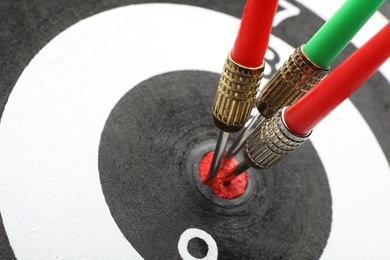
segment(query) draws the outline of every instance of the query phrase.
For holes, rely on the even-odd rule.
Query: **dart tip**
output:
[[[245,162],[247,161],[244,160],[235,167],[233,168],[222,176],[223,182],[224,180],[224,185],[230,185],[231,181],[232,181],[237,177],[243,173],[251,167]]]
[[[235,168],[238,163],[234,158],[225,164],[225,167],[220,170],[217,175],[212,181],[208,181],[208,173],[212,158],[214,152],[210,152],[203,157],[199,165],[199,173],[200,179],[204,185],[208,186],[215,195],[223,199],[233,199],[243,195],[247,188],[248,179],[248,175],[246,173],[242,174],[236,178],[229,185],[225,185],[222,175],[223,176],[232,169]]]
[[[228,141],[229,133],[222,131],[220,131],[216,145],[215,152],[214,152],[209,172],[208,179],[209,182],[213,180],[217,174],[220,168],[222,160],[223,155]]]

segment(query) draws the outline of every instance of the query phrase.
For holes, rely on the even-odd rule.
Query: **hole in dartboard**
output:
[[[207,139],[196,144],[191,148],[189,152],[186,171],[191,173],[194,184],[197,188],[198,192],[208,201],[223,208],[229,208],[237,206],[244,203],[246,201],[252,196],[253,191],[257,189],[260,182],[260,178],[254,178],[246,172],[242,174],[233,181],[232,181],[230,185],[226,185],[220,175],[237,165],[237,161],[242,161],[243,159],[241,154],[237,155],[224,170],[218,174],[213,185],[207,182],[208,173],[211,162],[216,140],[214,139]],[[234,141],[235,135],[233,135],[229,140],[228,146]]]
[[[203,71],[176,71],[155,76],[140,83],[123,96],[110,113],[102,132],[99,148],[99,173],[104,196],[113,218],[124,236],[144,259],[181,259],[181,255],[203,256],[206,251],[207,256],[214,257],[218,254],[218,259],[318,259],[329,237],[331,218],[331,198],[325,171],[315,150],[309,141],[274,168],[260,171],[249,168],[246,188],[242,195],[233,199],[223,199],[214,194],[209,187],[202,183],[199,173],[199,164],[206,154],[215,149],[218,132],[212,120],[211,109],[220,75]],[[186,239],[194,237],[202,238],[210,248],[207,252],[201,242],[194,240],[188,248]],[[230,134],[228,148],[234,141],[238,134]],[[241,152],[236,156],[239,163],[243,160]]]
[[[209,249],[207,244],[203,239],[197,238],[192,238],[188,243],[187,249],[188,251],[193,257],[201,259],[207,256],[208,251]]]

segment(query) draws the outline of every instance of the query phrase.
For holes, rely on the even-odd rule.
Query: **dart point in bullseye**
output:
[[[234,199],[242,195],[245,191],[247,187],[248,181],[248,176],[245,172],[242,174],[231,183],[225,183],[224,176],[229,170],[234,168],[238,165],[237,160],[233,159],[226,163],[225,167],[219,171],[217,175],[212,182],[208,182],[208,174],[211,162],[213,156],[213,152],[210,152],[203,157],[199,164],[199,173],[202,183],[210,187],[210,188],[215,195],[223,199]]]

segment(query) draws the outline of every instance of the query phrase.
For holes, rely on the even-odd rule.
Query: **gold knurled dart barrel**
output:
[[[305,136],[299,136],[291,132],[287,127],[283,119],[284,109],[278,111],[274,116],[261,126],[261,129],[249,137],[246,143],[246,148],[244,152],[244,157],[247,164],[254,168],[269,168],[276,164],[301,145],[307,140],[311,133]]]
[[[226,59],[217,91],[213,108],[213,116],[216,126],[221,130],[225,132],[236,132],[243,128],[243,127],[248,120],[260,85],[264,69],[264,64],[257,68],[248,68],[240,65],[234,62],[229,55]]]
[[[294,52],[265,85],[256,101],[256,105],[260,113],[266,118],[272,117],[277,111],[285,106],[291,105],[323,79],[327,74],[329,68],[324,69],[315,64],[307,57],[303,51],[303,45],[294,51]]]

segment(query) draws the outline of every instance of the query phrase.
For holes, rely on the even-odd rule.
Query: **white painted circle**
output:
[[[218,259],[218,248],[216,243],[214,239],[206,232],[202,230],[194,228],[190,228],[183,232],[183,233],[180,238],[178,244],[178,249],[180,254],[183,259],[184,260],[214,260]],[[203,258],[197,258],[192,256],[188,251],[188,244],[190,240],[195,238],[198,238],[203,240],[204,241],[205,241],[208,246],[208,250],[207,255]]]
[[[223,62],[232,45],[239,23],[238,19],[217,12],[191,6],[167,4],[145,4],[119,8],[96,15],[80,22],[60,34],[41,50],[26,68],[12,91],[2,117],[0,127],[0,208],[7,234],[17,259],[143,259],[121,233],[109,212],[101,188],[98,170],[98,147],[103,126],[116,102],[129,90],[143,80],[165,72],[188,69],[203,70],[220,73]],[[390,229],[386,228],[390,213],[389,201],[390,195],[390,172],[389,165],[377,141],[366,123],[351,102],[347,101],[316,129],[311,138],[328,175],[333,199],[333,219],[331,235],[322,259],[348,258],[359,259],[389,259]],[[294,49],[280,39],[272,36],[269,45],[278,51],[282,62]],[[388,61],[380,70],[389,79]],[[371,26],[369,32],[375,32],[382,26],[378,23]],[[319,3],[309,1],[299,1],[309,7]],[[354,142],[358,137],[363,137],[359,143]],[[373,18],[383,19],[379,14]],[[336,5],[334,1],[326,5]],[[321,13],[327,13],[328,8]]]

